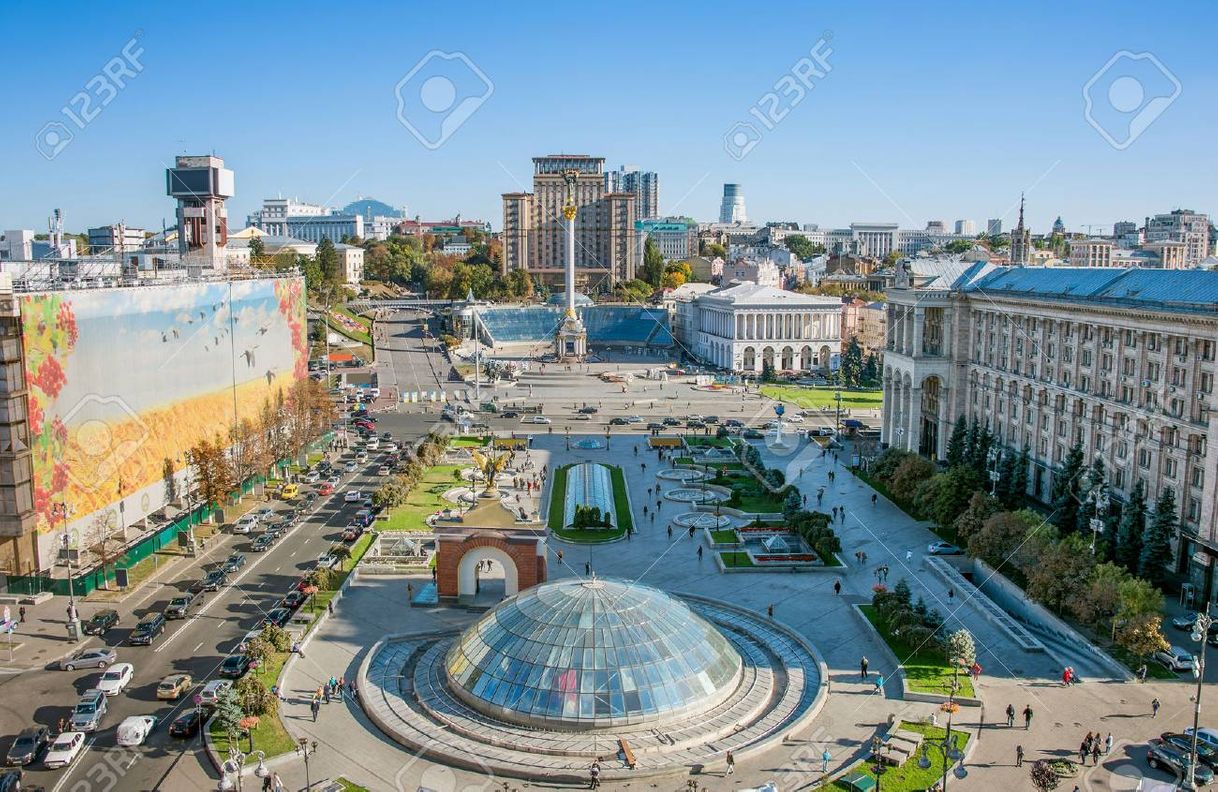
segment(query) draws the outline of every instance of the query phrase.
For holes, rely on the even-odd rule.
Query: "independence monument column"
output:
[[[565,244],[566,253],[565,270],[565,291],[566,303],[564,319],[558,330],[556,338],[556,351],[558,359],[570,361],[583,359],[587,351],[587,333],[576,311],[575,298],[575,220],[577,209],[575,202],[574,189],[579,172],[575,170],[568,170],[563,173],[567,188],[565,201],[562,211],[566,233]]]

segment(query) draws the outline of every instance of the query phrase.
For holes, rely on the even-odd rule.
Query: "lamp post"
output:
[[[295,750],[297,754],[303,756],[306,775],[306,790],[311,789],[311,781],[309,763],[309,759],[311,755],[316,753],[318,747],[318,743],[315,739],[310,743],[307,737],[300,737]]]
[[[881,792],[881,783],[882,775],[888,770],[880,751],[889,749],[889,744],[883,742],[882,738],[877,735],[872,738],[871,743],[871,759],[872,763],[871,769],[876,778],[876,783],[875,792]]]
[[[1000,477],[998,468],[1001,457],[1001,452],[997,449],[991,448],[987,454],[987,462],[989,469],[989,478],[991,482],[991,498],[996,494],[996,484]]]
[[[247,754],[234,747],[230,747],[228,758],[224,763],[221,769],[222,775],[217,787],[220,792],[226,792],[235,788],[239,792],[243,789],[243,770],[250,756],[257,756],[258,764],[254,771],[254,775],[260,779],[264,779],[270,776],[270,770],[264,765],[265,753],[259,749]]]
[[[841,427],[841,407],[842,397],[839,383],[839,389],[834,394],[836,410],[835,425],[835,438],[840,437]]]
[[[67,612],[67,629],[69,640],[74,642],[79,640],[81,633],[81,627],[75,602],[71,552],[70,547],[70,539],[67,527],[68,509],[64,501],[54,505],[53,514],[61,517],[63,526],[62,545],[67,568],[69,600]]]
[[[941,740],[923,741],[922,755],[918,761],[918,766],[922,769],[928,769],[933,765],[927,753],[928,745],[934,745],[940,752],[942,759],[942,768],[941,789],[946,792],[948,771],[952,764],[960,762],[954,770],[953,775],[960,780],[967,776],[967,772],[962,764],[963,754],[956,746],[952,731],[952,721],[954,713],[960,706],[954,702],[954,697],[959,687],[959,683],[953,678],[951,691],[948,701],[940,705],[940,710],[947,713],[948,719],[945,737]]]
[[[1088,498],[1095,510],[1089,522],[1089,526],[1093,532],[1090,547],[1091,554],[1095,556],[1098,536],[1104,533],[1106,523],[1100,515],[1106,515],[1109,507],[1109,499],[1107,491],[1102,482],[1098,482],[1093,486]]]
[[[1191,638],[1200,645],[1200,650],[1194,659],[1194,672],[1197,682],[1194,698],[1194,713],[1192,735],[1186,781],[1183,789],[1196,790],[1195,768],[1198,758],[1197,754],[1202,685],[1204,680],[1205,666],[1206,640],[1214,620],[1210,613],[1210,605],[1207,601],[1204,612],[1199,612],[1193,626]]]

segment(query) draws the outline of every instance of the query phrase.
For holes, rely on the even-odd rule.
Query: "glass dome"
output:
[[[550,729],[581,730],[641,723],[708,710],[730,696],[742,675],[742,658],[721,632],[682,603],[657,589],[624,581],[572,579],[539,585],[501,603],[457,638],[444,660],[450,687],[459,698],[485,715],[521,725]]]

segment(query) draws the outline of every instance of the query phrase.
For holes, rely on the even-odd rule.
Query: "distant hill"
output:
[[[358,214],[368,218],[379,216],[399,218],[404,216],[403,212],[381,201],[370,198],[360,198],[348,204],[340,210],[342,214]]]

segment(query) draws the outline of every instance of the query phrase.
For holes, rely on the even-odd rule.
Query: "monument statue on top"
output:
[[[587,353],[587,332],[576,312],[575,291],[575,218],[578,210],[575,201],[575,186],[580,172],[572,169],[562,172],[566,188],[565,201],[561,211],[563,216],[565,229],[565,292],[566,302],[564,318],[557,332],[556,341],[556,357],[561,360],[582,360]]]

